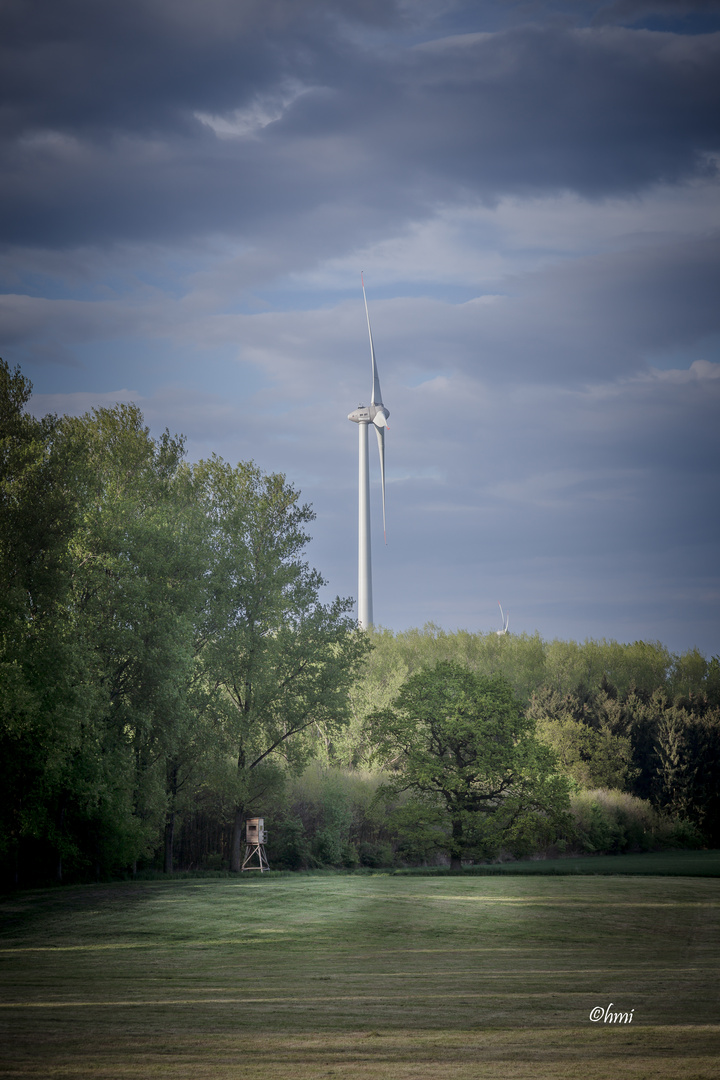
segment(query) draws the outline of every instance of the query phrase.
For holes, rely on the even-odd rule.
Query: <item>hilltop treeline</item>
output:
[[[357,632],[348,601],[320,602],[321,576],[303,561],[312,513],[282,475],[267,475],[250,462],[232,466],[216,457],[190,466],[180,436],[152,438],[137,407],[124,405],[74,418],[33,418],[24,411],[32,387],[22,374],[0,362],[0,865],[8,883],[132,873],[145,868],[239,868],[245,815],[263,813],[271,830],[270,856],[278,866],[372,866],[434,858],[444,826],[411,798],[378,755],[380,723],[412,676],[443,663],[502,682],[501,700],[512,698],[526,736],[544,744],[573,797],[564,819],[560,800],[553,804],[553,834],[542,841],[559,849],[612,850],[666,843],[720,843],[720,664],[694,651],[673,655],[659,643],[545,642],[539,636],[449,633],[429,625],[420,630]],[[520,854],[543,833],[540,828],[516,835],[508,853]]]

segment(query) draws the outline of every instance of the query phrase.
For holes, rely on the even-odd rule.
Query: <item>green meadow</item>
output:
[[[2,1045],[0,1076],[118,1080],[153,1077],[177,1080],[298,1080],[331,1076],[361,1080],[563,1078],[640,1080],[717,1078],[720,1068],[720,882],[711,876],[416,876],[377,872],[363,875],[288,874],[70,887],[15,894],[1,901]],[[633,1015],[630,1023],[588,1019],[597,1010]]]

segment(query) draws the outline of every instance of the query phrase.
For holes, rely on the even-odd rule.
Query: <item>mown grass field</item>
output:
[[[0,901],[1,1077],[206,1080],[300,1080],[332,1076],[358,1080],[581,1078],[585,1080],[703,1080],[720,1076],[720,881],[711,877],[409,877],[378,873],[364,876],[282,875],[89,886],[23,893]],[[590,1010],[612,1004],[613,1011],[634,1012],[631,1024],[591,1023]]]

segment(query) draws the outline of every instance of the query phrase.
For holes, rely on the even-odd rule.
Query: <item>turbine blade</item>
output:
[[[382,399],[376,362],[368,308],[364,285],[363,273],[361,271],[361,281],[366,313],[371,353],[371,361],[373,384],[371,399],[371,404],[382,404]]]
[[[503,633],[505,629],[505,618],[502,607],[501,603],[498,601],[501,613],[501,618],[503,629]]]
[[[387,543],[386,534],[385,503],[385,469],[384,446],[384,439],[385,431],[384,427],[379,427],[375,426],[378,442],[380,465],[382,496],[383,522],[384,538],[385,544]]]

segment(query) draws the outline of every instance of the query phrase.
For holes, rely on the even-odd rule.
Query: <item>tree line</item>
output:
[[[168,432],[154,440],[134,405],[96,410],[80,418],[32,417],[25,410],[32,386],[21,372],[0,361],[0,853],[6,877],[15,882],[40,877],[112,873],[161,856],[166,870],[173,868],[178,810],[196,798],[208,802],[230,827],[229,865],[238,869],[246,808],[271,797],[288,769],[299,769],[312,756],[319,731],[326,737],[347,719],[348,689],[369,646],[350,615],[351,600],[320,601],[323,578],[302,559],[313,513],[282,475],[264,473],[252,463],[229,464],[217,457],[191,465],[185,462],[183,439]]]
[[[720,842],[720,663],[695,651],[674,655],[659,643],[546,642],[538,635],[447,633],[432,625],[404,632],[358,632],[348,598],[321,603],[322,576],[304,561],[312,512],[282,474],[266,474],[252,462],[232,466],[216,456],[190,465],[181,436],[152,437],[135,405],[93,410],[81,418],[33,417],[25,411],[32,385],[0,360],[0,866],[8,883],[102,876],[149,868],[240,868],[245,815],[263,813],[271,829],[271,855],[278,866],[363,865],[432,859],[438,851],[456,862],[585,841],[588,849],[621,841],[620,807],[635,806],[635,818],[688,824],[695,842]],[[617,793],[600,801],[583,810],[581,794],[597,788]]]
[[[720,671],[717,657],[707,661],[696,649],[674,655],[659,643],[543,641],[539,635],[452,634],[430,625],[400,633],[375,628],[370,635],[374,647],[351,691],[351,719],[321,751],[315,769],[295,782],[274,810],[272,856],[283,865],[385,865],[434,861],[440,853],[452,862],[544,854],[638,851],[680,846],[720,845]],[[454,693],[453,682],[465,688]]]

